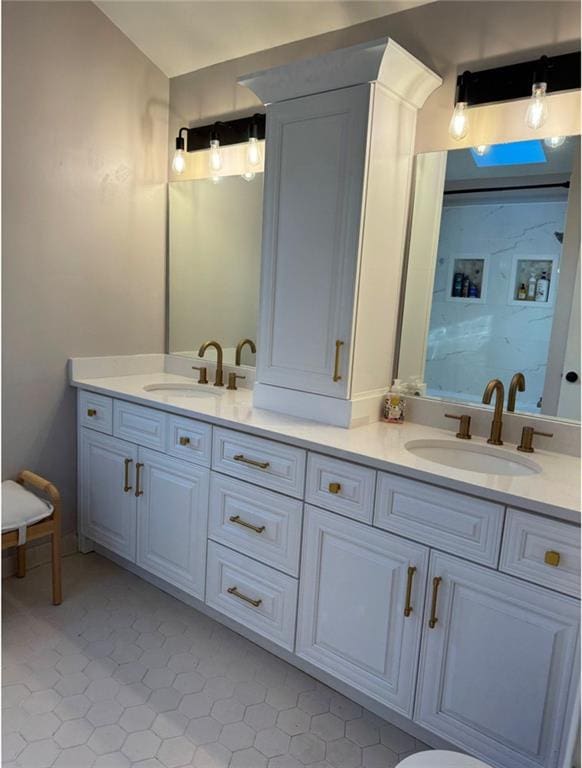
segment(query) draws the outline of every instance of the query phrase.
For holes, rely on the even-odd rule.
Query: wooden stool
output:
[[[24,470],[18,476],[16,482],[6,481],[2,483],[2,550],[13,547],[17,547],[17,578],[23,578],[26,572],[26,542],[51,535],[52,573],[52,601],[55,606],[62,603],[61,568],[61,503],[59,491],[51,482],[28,470]],[[23,487],[28,485],[47,495],[50,502],[40,498]]]

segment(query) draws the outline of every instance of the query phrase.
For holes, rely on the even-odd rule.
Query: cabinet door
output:
[[[579,605],[577,601],[473,564],[439,553],[432,553],[426,602],[424,631],[415,718],[417,722],[489,764],[501,768],[553,768],[562,764],[560,754],[573,713],[578,685]],[[428,624],[432,611],[434,578],[441,578],[435,606],[436,623],[431,629]]]
[[[349,395],[350,348],[357,270],[370,90],[368,84],[274,104],[267,109],[268,143],[266,161],[263,250],[258,367],[258,382],[344,398]],[[339,379],[334,381],[336,341],[342,342],[338,362]]]
[[[137,449],[134,445],[110,436],[104,435],[89,429],[81,428],[80,433],[79,455],[80,459],[80,522],[82,534],[131,561],[135,561],[136,531],[136,499],[134,493],[135,466],[137,458]]]
[[[200,599],[204,599],[209,478],[209,470],[147,449],[139,448],[140,478],[138,513],[138,534],[137,563],[143,568]]]
[[[311,507],[307,507],[303,546],[297,640],[297,655],[407,716],[412,716],[413,697],[417,668],[428,557],[426,548],[395,536]],[[406,610],[409,578],[411,580],[410,611]]]

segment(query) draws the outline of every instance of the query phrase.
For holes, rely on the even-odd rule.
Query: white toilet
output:
[[[430,750],[416,753],[406,758],[397,765],[396,768],[492,768],[479,760],[464,754],[450,751],[434,750]]]

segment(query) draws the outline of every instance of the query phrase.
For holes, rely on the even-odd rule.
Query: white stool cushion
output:
[[[1,529],[2,533],[19,530],[19,545],[24,544],[26,540],[26,527],[35,523],[51,515],[54,507],[47,501],[43,500],[14,481],[8,480],[2,483],[2,514]]]
[[[431,750],[413,754],[399,763],[395,768],[492,768],[481,761],[467,755],[455,752],[438,750]]]

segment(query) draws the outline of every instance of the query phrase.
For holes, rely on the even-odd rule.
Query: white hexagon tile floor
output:
[[[4,768],[157,768],[358,768],[392,768],[406,755],[428,747],[415,739],[233,632],[96,554],[72,556],[64,559],[64,603],[57,608],[49,604],[50,576],[47,566],[31,570],[23,580],[5,579],[3,593],[2,755]]]

